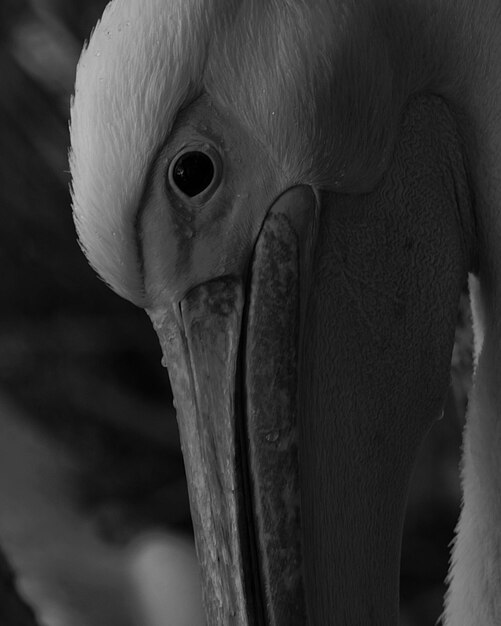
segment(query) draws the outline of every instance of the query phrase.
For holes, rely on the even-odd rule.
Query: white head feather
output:
[[[72,107],[70,163],[73,181],[74,216],[81,244],[93,267],[117,293],[144,306],[142,266],[138,218],[148,173],[159,149],[166,143],[178,111],[206,90],[222,109],[232,110],[255,138],[265,145],[290,184],[305,183],[347,191],[369,189],[383,172],[389,157],[401,105],[414,89],[424,90],[434,75],[442,75],[441,61],[421,71],[422,59],[443,59],[445,55],[436,53],[435,30],[425,36],[415,28],[415,19],[403,9],[382,17],[375,10],[379,3],[350,0],[287,1],[233,0],[112,0],[80,58]],[[406,62],[401,62],[404,45]]]
[[[203,27],[207,10],[201,11],[202,3],[195,0],[114,0],[106,9],[81,57],[77,70],[74,100],[72,104],[70,160],[75,221],[81,244],[93,267],[119,294],[140,304],[142,299],[141,262],[136,248],[135,215],[139,207],[146,177],[152,157],[166,139],[179,108],[197,91],[204,61],[204,43],[209,29]]]

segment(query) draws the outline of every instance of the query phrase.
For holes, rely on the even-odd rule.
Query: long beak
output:
[[[247,281],[241,276],[225,276],[192,289],[175,308],[152,315],[169,369],[177,407],[209,625],[264,626],[302,626],[309,624],[398,624],[400,542],[409,480],[419,446],[442,408],[448,383],[457,307],[464,278],[473,261],[468,241],[469,205],[457,201],[468,196],[461,152],[453,149],[443,128],[455,130],[447,109],[436,99],[420,99],[409,107],[387,175],[369,194],[314,193],[307,187],[291,188],[271,206],[255,246]]]
[[[152,315],[168,368],[175,400],[188,482],[198,557],[201,565],[207,624],[302,626],[306,619],[302,574],[297,432],[297,400],[298,354],[316,231],[318,204],[312,191],[306,187],[296,187],[289,190],[276,201],[268,213],[255,246],[248,276],[225,276],[195,287],[171,310]]]

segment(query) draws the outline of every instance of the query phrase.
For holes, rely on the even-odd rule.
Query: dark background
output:
[[[0,506],[8,512],[17,493],[21,518],[12,521],[0,509],[0,541],[9,543],[10,524],[23,529],[23,539],[32,535],[30,546],[46,542],[40,528],[45,523],[49,530],[60,503],[57,490],[46,496],[43,506],[34,502],[30,509],[30,486],[43,479],[43,470],[37,471],[33,449],[7,436],[13,423],[21,441],[39,437],[46,457],[65,456],[60,469],[64,486],[64,506],[85,521],[106,545],[125,551],[130,542],[152,528],[190,535],[189,510],[181,455],[166,372],[160,365],[160,351],[146,315],[110,292],[89,268],[77,244],[71,214],[67,157],[69,104],[80,49],[106,4],[104,0],[0,0],[0,268],[0,426],[5,421],[0,452],[7,460],[0,467]],[[452,383],[444,415],[424,444],[412,486],[403,545],[401,586],[402,626],[432,626],[440,614],[448,561],[448,547],[459,510],[458,465],[465,404],[471,373],[471,334],[467,299],[464,295],[458,315],[457,339],[452,362]],[[96,626],[102,622],[112,626],[110,617],[85,615],[84,607],[89,583],[81,567],[78,540],[72,539],[72,554],[62,562],[50,551],[65,550],[56,544],[36,551],[45,578],[57,561],[56,587],[75,567],[83,572],[68,595],[79,610],[74,626]],[[18,569],[31,565],[21,546],[6,550]],[[19,466],[29,474],[21,486],[16,484]],[[45,480],[58,482],[49,471]],[[44,489],[32,488],[39,495]],[[48,510],[46,523],[41,517]]]

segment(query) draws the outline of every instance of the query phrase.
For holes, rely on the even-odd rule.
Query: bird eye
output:
[[[213,159],[205,152],[193,150],[185,152],[176,158],[169,169],[169,176],[170,182],[174,189],[191,198],[197,196],[209,188],[215,179],[216,171],[215,165]]]

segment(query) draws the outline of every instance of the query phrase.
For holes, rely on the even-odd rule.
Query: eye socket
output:
[[[218,171],[217,165],[214,158],[206,152],[198,150],[187,150],[176,157],[172,162],[168,173],[169,177],[169,181],[174,190],[190,198],[194,198],[210,188],[215,182],[217,177]]]

